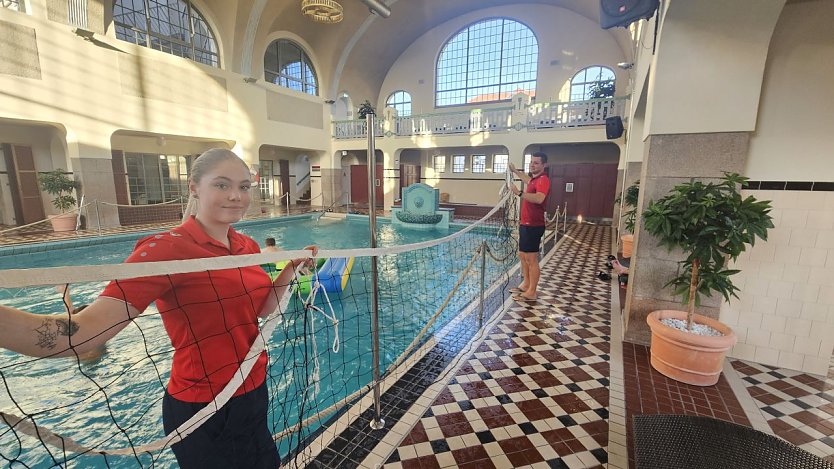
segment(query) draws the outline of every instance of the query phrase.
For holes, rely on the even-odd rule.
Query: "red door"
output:
[[[351,165],[351,202],[359,204],[368,204],[368,165]],[[382,184],[383,176],[383,165],[376,165],[375,183],[376,187],[375,197],[377,206],[384,206],[384,193]]]
[[[575,217],[581,215],[586,218],[611,218],[613,213],[613,202],[615,195],[617,168],[617,164],[604,164],[583,163],[579,164],[550,165],[551,194],[548,198],[546,210],[549,214],[556,213],[557,205],[561,211],[567,203],[567,213],[569,217]]]

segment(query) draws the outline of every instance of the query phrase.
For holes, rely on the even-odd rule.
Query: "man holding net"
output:
[[[521,208],[519,234],[519,254],[523,280],[517,288],[511,289],[514,293],[513,297],[516,301],[533,302],[537,300],[537,287],[540,275],[540,268],[538,262],[538,254],[546,223],[545,216],[545,202],[550,189],[550,180],[544,171],[547,160],[547,155],[541,151],[531,155],[529,170],[529,175],[519,170],[510,162],[509,169],[527,185],[525,193],[509,182],[510,190],[521,199]]]
[[[174,349],[170,378],[163,400],[163,423],[166,434],[193,430],[179,427],[214,399],[232,379],[242,377],[239,371],[250,348],[258,336],[258,318],[266,317],[276,308],[296,269],[309,263],[310,259],[293,259],[273,282],[258,265],[238,268],[152,276],[112,281],[95,301],[77,314],[37,315],[0,305],[0,347],[35,357],[59,357],[76,356],[99,347],[122,330],[155,301]],[[252,183],[247,165],[230,150],[213,149],[205,152],[192,163],[189,188],[197,212],[171,231],[147,237],[139,241],[125,263],[135,263],[205,258],[260,253],[258,243],[232,229],[231,224],[240,220],[248,207]],[[265,351],[256,357],[254,365],[228,402],[197,428],[172,447],[181,468],[275,468],[280,463],[277,450],[267,423],[268,395],[265,381],[267,357]],[[307,246],[313,257],[318,253],[317,246]]]

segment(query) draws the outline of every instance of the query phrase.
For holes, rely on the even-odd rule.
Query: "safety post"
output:
[[[373,375],[374,385],[373,389],[374,411],[374,416],[370,423],[370,427],[375,430],[384,428],[385,422],[381,417],[380,386],[380,367],[378,283],[377,256],[371,256],[372,294],[372,341],[373,363]],[[372,112],[366,115],[368,143],[368,173],[370,244],[371,249],[377,248],[376,237],[376,214],[375,210],[376,202],[376,169],[374,123],[375,116]]]
[[[485,239],[480,246],[481,255],[480,288],[479,320],[479,329],[483,326],[484,314],[484,305],[485,283],[486,256],[488,247]]]

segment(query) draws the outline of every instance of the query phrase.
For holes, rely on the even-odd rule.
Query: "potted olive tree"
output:
[[[626,189],[621,200],[619,196],[615,202],[620,203],[621,209],[625,210],[622,214],[624,221],[624,229],[628,233],[621,235],[622,247],[622,256],[625,258],[630,258],[632,254],[633,244],[633,235],[637,211],[637,207],[639,192],[639,179]]]
[[[59,168],[53,171],[43,173],[39,175],[39,182],[43,191],[53,196],[52,203],[54,207],[60,211],[60,214],[49,217],[51,223],[54,231],[73,231],[76,226],[76,213],[67,213],[76,207],[76,199],[73,192],[78,188],[78,182],[68,177],[64,170]]]
[[[736,336],[730,328],[716,320],[695,314],[695,308],[700,305],[701,296],[719,292],[727,302],[737,291],[730,278],[739,271],[727,267],[728,259],[735,260],[749,246],[754,245],[756,238],[767,240],[767,230],[774,226],[770,214],[770,201],[757,201],[753,196],[743,198],[739,188],[748,179],[733,173],[726,173],[720,182],[691,181],[674,187],[665,197],[650,203],[642,216],[644,229],[670,250],[679,248],[686,257],[680,264],[678,275],[667,283],[688,307],[687,311],[664,310],[652,312],[647,319],[652,332],[651,347],[651,362],[653,367],[666,376],[690,384],[704,386],[713,385],[718,381],[726,352],[736,343]]]

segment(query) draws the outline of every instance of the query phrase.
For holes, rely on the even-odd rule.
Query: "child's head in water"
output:
[[[276,246],[276,242],[275,238],[271,237],[267,237],[265,241],[265,245],[269,247],[272,246],[272,247]]]

